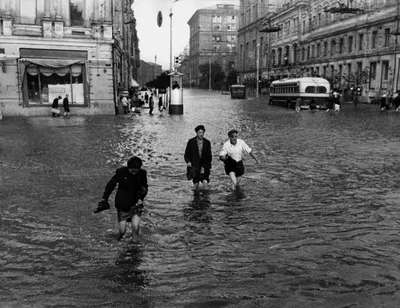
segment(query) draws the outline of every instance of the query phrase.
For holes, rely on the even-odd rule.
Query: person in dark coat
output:
[[[53,101],[52,105],[52,109],[56,109],[58,110],[59,100],[63,97],[60,96],[56,97]],[[52,111],[52,117],[56,117],[57,116],[59,117],[60,115],[59,110],[58,113]]]
[[[117,211],[119,227],[119,231],[116,237],[118,241],[125,235],[127,222],[130,222],[132,227],[132,242],[138,242],[139,238],[139,232],[140,218],[142,214],[143,206],[143,201],[148,191],[147,174],[146,170],[142,169],[142,160],[136,156],[129,159],[126,167],[122,167],[117,169],[115,174],[107,184],[104,191],[101,202],[108,202],[109,197],[117,185],[118,183],[118,189],[115,198],[115,206]],[[102,211],[97,209],[95,213]]]
[[[395,111],[400,111],[400,90],[399,92],[398,90],[397,95],[394,99]]]
[[[188,140],[185,151],[184,158],[188,168],[194,168],[194,171],[192,180],[195,186],[196,191],[199,187],[199,182],[203,183],[205,189],[210,181],[209,179],[212,160],[211,145],[210,141],[208,139],[204,138],[205,128],[203,125],[199,125],[195,128],[196,136]]]
[[[70,112],[69,105],[69,98],[68,100],[69,95],[67,93],[65,97],[63,100],[64,116],[65,118],[65,116],[69,116]]]

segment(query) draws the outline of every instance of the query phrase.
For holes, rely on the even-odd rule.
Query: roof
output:
[[[323,78],[319,77],[301,77],[299,78],[287,78],[279,80],[276,80],[271,83],[275,84],[282,83],[297,82],[301,81],[305,82],[324,83],[329,83],[329,81]]]

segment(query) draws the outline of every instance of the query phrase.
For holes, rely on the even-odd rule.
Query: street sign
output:
[[[159,10],[157,17],[157,23],[159,27],[161,27],[163,19],[162,14],[161,10],[160,12]]]

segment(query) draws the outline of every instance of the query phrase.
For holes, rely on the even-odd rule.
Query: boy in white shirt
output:
[[[225,164],[225,172],[230,178],[232,182],[231,188],[234,190],[240,186],[241,177],[244,173],[244,166],[242,161],[243,151],[247,152],[258,164],[259,162],[251,148],[241,139],[237,139],[238,131],[234,129],[227,132],[230,140],[224,143],[222,150],[219,157]]]

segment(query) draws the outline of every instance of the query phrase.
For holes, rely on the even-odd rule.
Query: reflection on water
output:
[[[399,233],[398,188],[400,133],[400,113],[382,112],[374,105],[344,106],[340,113],[294,111],[269,105],[263,100],[232,100],[227,96],[205,92],[185,92],[185,110],[182,116],[137,114],[130,115],[59,118],[5,118],[0,124],[0,178],[1,184],[0,231],[0,301],[4,307],[311,307],[399,307]],[[127,240],[119,244],[114,241],[117,224],[115,209],[92,214],[106,183],[118,167],[133,155],[140,155],[148,172],[150,186],[141,226],[141,245],[134,245]],[[183,154],[186,141],[195,135],[194,126],[205,124],[207,137],[212,143],[213,163],[209,190],[193,191],[192,183],[186,180]],[[231,127],[239,130],[239,136],[253,148],[262,163],[258,165],[246,155],[243,190],[238,193],[228,191],[229,181],[217,156]]]

